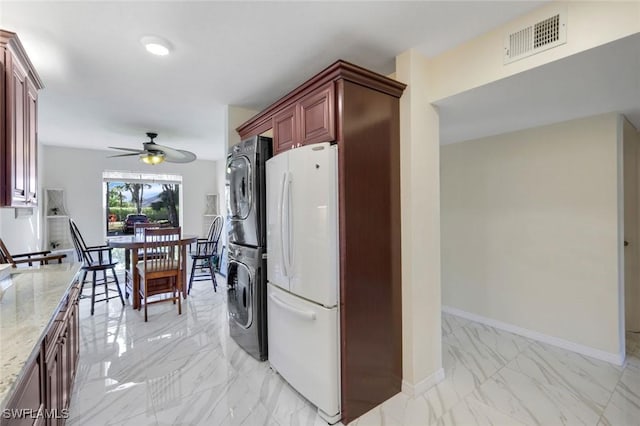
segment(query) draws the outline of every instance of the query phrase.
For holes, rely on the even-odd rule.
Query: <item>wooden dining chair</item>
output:
[[[70,231],[78,259],[82,262],[81,270],[83,271],[80,293],[81,295],[85,284],[87,273],[92,272],[91,316],[94,314],[94,307],[96,302],[105,301],[119,297],[123,306],[125,305],[117,276],[115,270],[118,261],[113,261],[112,248],[107,245],[93,246],[87,246],[86,243],[73,219],[69,219]],[[109,294],[109,285],[114,283],[118,294],[110,297]],[[102,293],[96,294],[96,287],[103,284],[104,288]],[[112,279],[107,279],[107,271],[111,271]],[[103,299],[96,300],[96,296],[105,295]],[[102,279],[97,276],[98,272],[102,272]]]
[[[136,265],[140,279],[140,299],[144,303],[145,317],[145,323],[148,319],[148,304],[171,301],[178,304],[178,313],[181,314],[181,299],[180,284],[182,253],[180,242],[181,228],[176,228],[145,228],[144,233],[144,239],[142,260]],[[171,297],[149,300],[150,297],[170,293]]]
[[[29,266],[33,266],[33,262],[42,265],[48,264],[52,262],[62,263],[62,259],[66,257],[66,254],[51,254],[51,251],[43,251],[26,253],[16,254],[11,254],[4,243],[0,237],[0,263],[11,264],[14,269],[20,264],[26,264]]]
[[[144,230],[151,228],[157,228],[161,227],[156,223],[150,222],[134,222],[134,238],[140,240],[144,240]],[[127,267],[125,270],[125,298],[129,298],[129,289],[133,289],[133,270],[129,268],[129,253],[126,254],[127,262]],[[143,256],[143,250],[139,248],[138,253],[138,257],[140,260]],[[162,256],[162,253],[157,253],[156,256]],[[131,268],[135,267],[134,264]]]
[[[190,254],[192,259],[192,265],[187,294],[189,294],[192,286],[193,281],[211,280],[214,288],[214,293],[217,289],[217,284],[215,274],[215,268],[218,261],[218,243],[221,233],[223,225],[223,220],[222,216],[217,216],[213,221],[208,232],[207,238],[196,240],[196,250]]]
[[[134,235],[136,239],[140,238],[140,239],[144,238],[144,233],[145,229],[153,228],[157,228],[161,227],[157,224],[152,222],[138,222],[134,223]]]

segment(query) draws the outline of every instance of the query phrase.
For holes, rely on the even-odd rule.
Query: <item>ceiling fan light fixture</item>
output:
[[[153,36],[143,36],[140,41],[147,51],[152,54],[159,56],[165,56],[169,54],[171,50],[171,44],[166,40],[159,37]]]
[[[147,164],[152,165],[156,165],[161,163],[165,161],[165,157],[164,153],[158,152],[155,153],[149,152],[145,153],[141,153],[139,157],[141,161]]]

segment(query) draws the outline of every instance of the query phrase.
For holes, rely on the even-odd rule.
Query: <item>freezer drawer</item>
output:
[[[328,309],[300,298],[269,284],[267,305],[268,321],[269,360],[274,369],[299,392],[328,416],[337,415],[340,411],[338,311],[336,307]]]

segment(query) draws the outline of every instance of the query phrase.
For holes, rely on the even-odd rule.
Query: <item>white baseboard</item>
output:
[[[587,346],[579,344],[559,338],[534,331],[468,312],[455,308],[442,305],[442,311],[447,313],[480,323],[499,329],[523,336],[537,341],[555,346],[587,356],[621,366],[625,363],[625,353],[611,353]]]
[[[426,378],[414,385],[410,383],[403,379],[402,384],[401,391],[406,394],[410,396],[417,396],[423,393],[443,380],[445,376],[444,369],[440,368],[432,374]]]

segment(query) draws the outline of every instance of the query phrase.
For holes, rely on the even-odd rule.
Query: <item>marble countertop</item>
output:
[[[19,378],[25,365],[35,354],[35,350],[44,337],[45,332],[48,328],[63,299],[81,265],[80,263],[65,263],[38,267],[12,270],[11,276],[0,281],[0,409],[8,403],[8,398]]]

